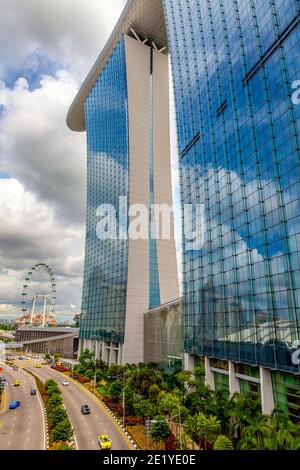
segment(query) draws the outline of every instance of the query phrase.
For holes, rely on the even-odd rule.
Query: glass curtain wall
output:
[[[222,358],[299,373],[299,367],[291,362],[292,343],[299,339],[300,316],[299,309],[300,278],[299,153],[300,106],[292,103],[292,83],[300,78],[300,4],[298,0],[163,0],[167,25],[175,91],[180,162],[182,203],[187,204],[200,204],[204,206],[204,244],[197,250],[189,251],[184,247],[183,268],[185,339],[185,351],[196,355]]]

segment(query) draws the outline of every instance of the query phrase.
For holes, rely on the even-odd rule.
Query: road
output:
[[[30,392],[32,388],[36,389],[35,379],[27,373],[21,370],[15,371],[10,367],[6,365],[5,370],[8,385],[5,386],[6,394],[6,407],[0,415],[0,450],[45,450],[46,446],[46,439],[45,422],[41,403],[40,395],[31,396]],[[15,410],[9,410],[9,404],[11,400],[20,400],[21,406]],[[21,385],[17,387],[13,386],[14,379],[20,380]]]
[[[75,439],[78,450],[99,450],[98,437],[102,434],[107,434],[111,440],[113,450],[129,450],[131,447],[129,442],[121,431],[119,427],[115,425],[113,420],[109,414],[100,406],[99,402],[95,399],[84,389],[77,382],[70,380],[70,386],[63,386],[62,383],[65,377],[60,373],[52,369],[48,366],[44,366],[40,369],[35,367],[34,361],[27,361],[22,361],[22,366],[32,371],[44,381],[50,378],[54,379],[58,384],[62,392],[64,403],[74,430]],[[80,410],[83,404],[88,404],[91,410],[91,415],[83,415]]]

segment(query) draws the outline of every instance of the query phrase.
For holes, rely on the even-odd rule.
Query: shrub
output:
[[[143,425],[144,424],[144,420],[138,417],[134,416],[129,416],[127,417],[126,418],[126,425],[131,426]]]
[[[54,427],[59,423],[62,421],[66,420],[68,417],[66,410],[62,407],[60,406],[56,408],[55,408],[50,412],[49,413],[49,418],[51,422],[52,427]]]
[[[48,398],[47,407],[48,408],[50,412],[51,410],[51,409],[59,407],[62,403],[63,401],[60,395],[56,394],[52,394],[49,399]]]
[[[165,450],[168,451],[173,451],[177,450],[176,441],[174,436],[172,433],[167,439],[165,446]]]
[[[224,451],[225,450],[235,450],[231,441],[227,436],[223,435],[219,435],[216,439],[214,443],[214,450]]]
[[[171,433],[170,429],[163,416],[161,416],[157,418],[158,422],[153,425],[151,432],[151,437],[154,442],[159,442],[161,441],[166,442],[169,437]]]
[[[72,428],[68,418],[59,423],[53,428],[52,433],[52,437],[54,442],[63,441],[67,441],[71,439],[73,434]]]
[[[69,451],[75,450],[74,447],[71,446],[63,441],[57,441],[59,442],[54,442],[49,450],[54,451],[60,451],[64,450]]]

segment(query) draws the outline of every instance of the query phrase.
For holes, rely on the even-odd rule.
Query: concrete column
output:
[[[80,356],[81,355],[83,350],[84,350],[84,346],[83,348],[84,344],[83,345],[84,341],[85,340],[79,339],[78,348],[78,360]]]
[[[118,363],[119,365],[123,364],[123,344],[119,344],[118,359]]]
[[[236,393],[240,393],[240,385],[239,380],[236,376],[235,371],[235,365],[233,362],[229,361],[229,385],[230,395],[232,396]]]
[[[98,360],[100,359],[100,341],[96,341],[95,346],[95,359]]]
[[[194,356],[188,353],[184,353],[184,370],[188,371],[192,371],[194,368],[195,367],[194,362]]]
[[[104,344],[103,355],[103,361],[108,364],[110,364],[110,343],[106,342],[102,343]]]
[[[211,369],[210,363],[210,359],[206,357],[205,358],[205,381],[206,385],[210,387],[213,390],[215,390],[215,385],[214,374],[212,370]]]
[[[104,360],[105,354],[105,343],[103,340],[101,343],[101,360],[104,361],[106,360]]]
[[[260,370],[261,393],[262,413],[265,415],[271,415],[274,409],[275,405],[273,389],[272,380],[272,375],[270,370],[261,367]]]

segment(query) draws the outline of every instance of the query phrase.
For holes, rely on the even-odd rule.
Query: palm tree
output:
[[[221,432],[221,425],[219,421],[216,416],[210,416],[206,417],[203,413],[199,413],[199,414],[192,417],[191,416],[185,421],[187,434],[192,438],[192,440],[197,442],[200,448],[201,448],[204,440],[205,451],[207,448],[207,443],[213,444],[216,438]]]
[[[230,433],[231,437],[238,441],[241,439],[243,431],[246,427],[254,422],[258,417],[262,415],[260,405],[257,401],[253,400],[251,396],[247,395],[235,394],[232,398],[232,403],[231,416],[233,417],[232,421],[230,425]]]
[[[207,448],[207,443],[214,444],[215,441],[218,436],[221,432],[221,424],[217,417],[215,416],[210,416],[206,418],[205,428],[204,426],[203,434],[205,439],[205,451]]]
[[[219,421],[221,422],[222,432],[225,436],[230,434],[230,427],[232,412],[234,406],[234,402],[229,396],[228,392],[225,390],[220,390],[210,395],[210,399],[206,403],[206,412],[213,415],[218,417]]]
[[[253,445],[257,448],[264,449],[264,440],[266,436],[269,436],[270,432],[269,417],[261,415],[250,421],[248,426],[243,429],[241,435],[241,444],[244,440],[249,443],[251,441]]]
[[[219,435],[216,439],[214,443],[214,450],[222,451],[233,450],[235,450],[231,441],[227,436],[223,435]]]

